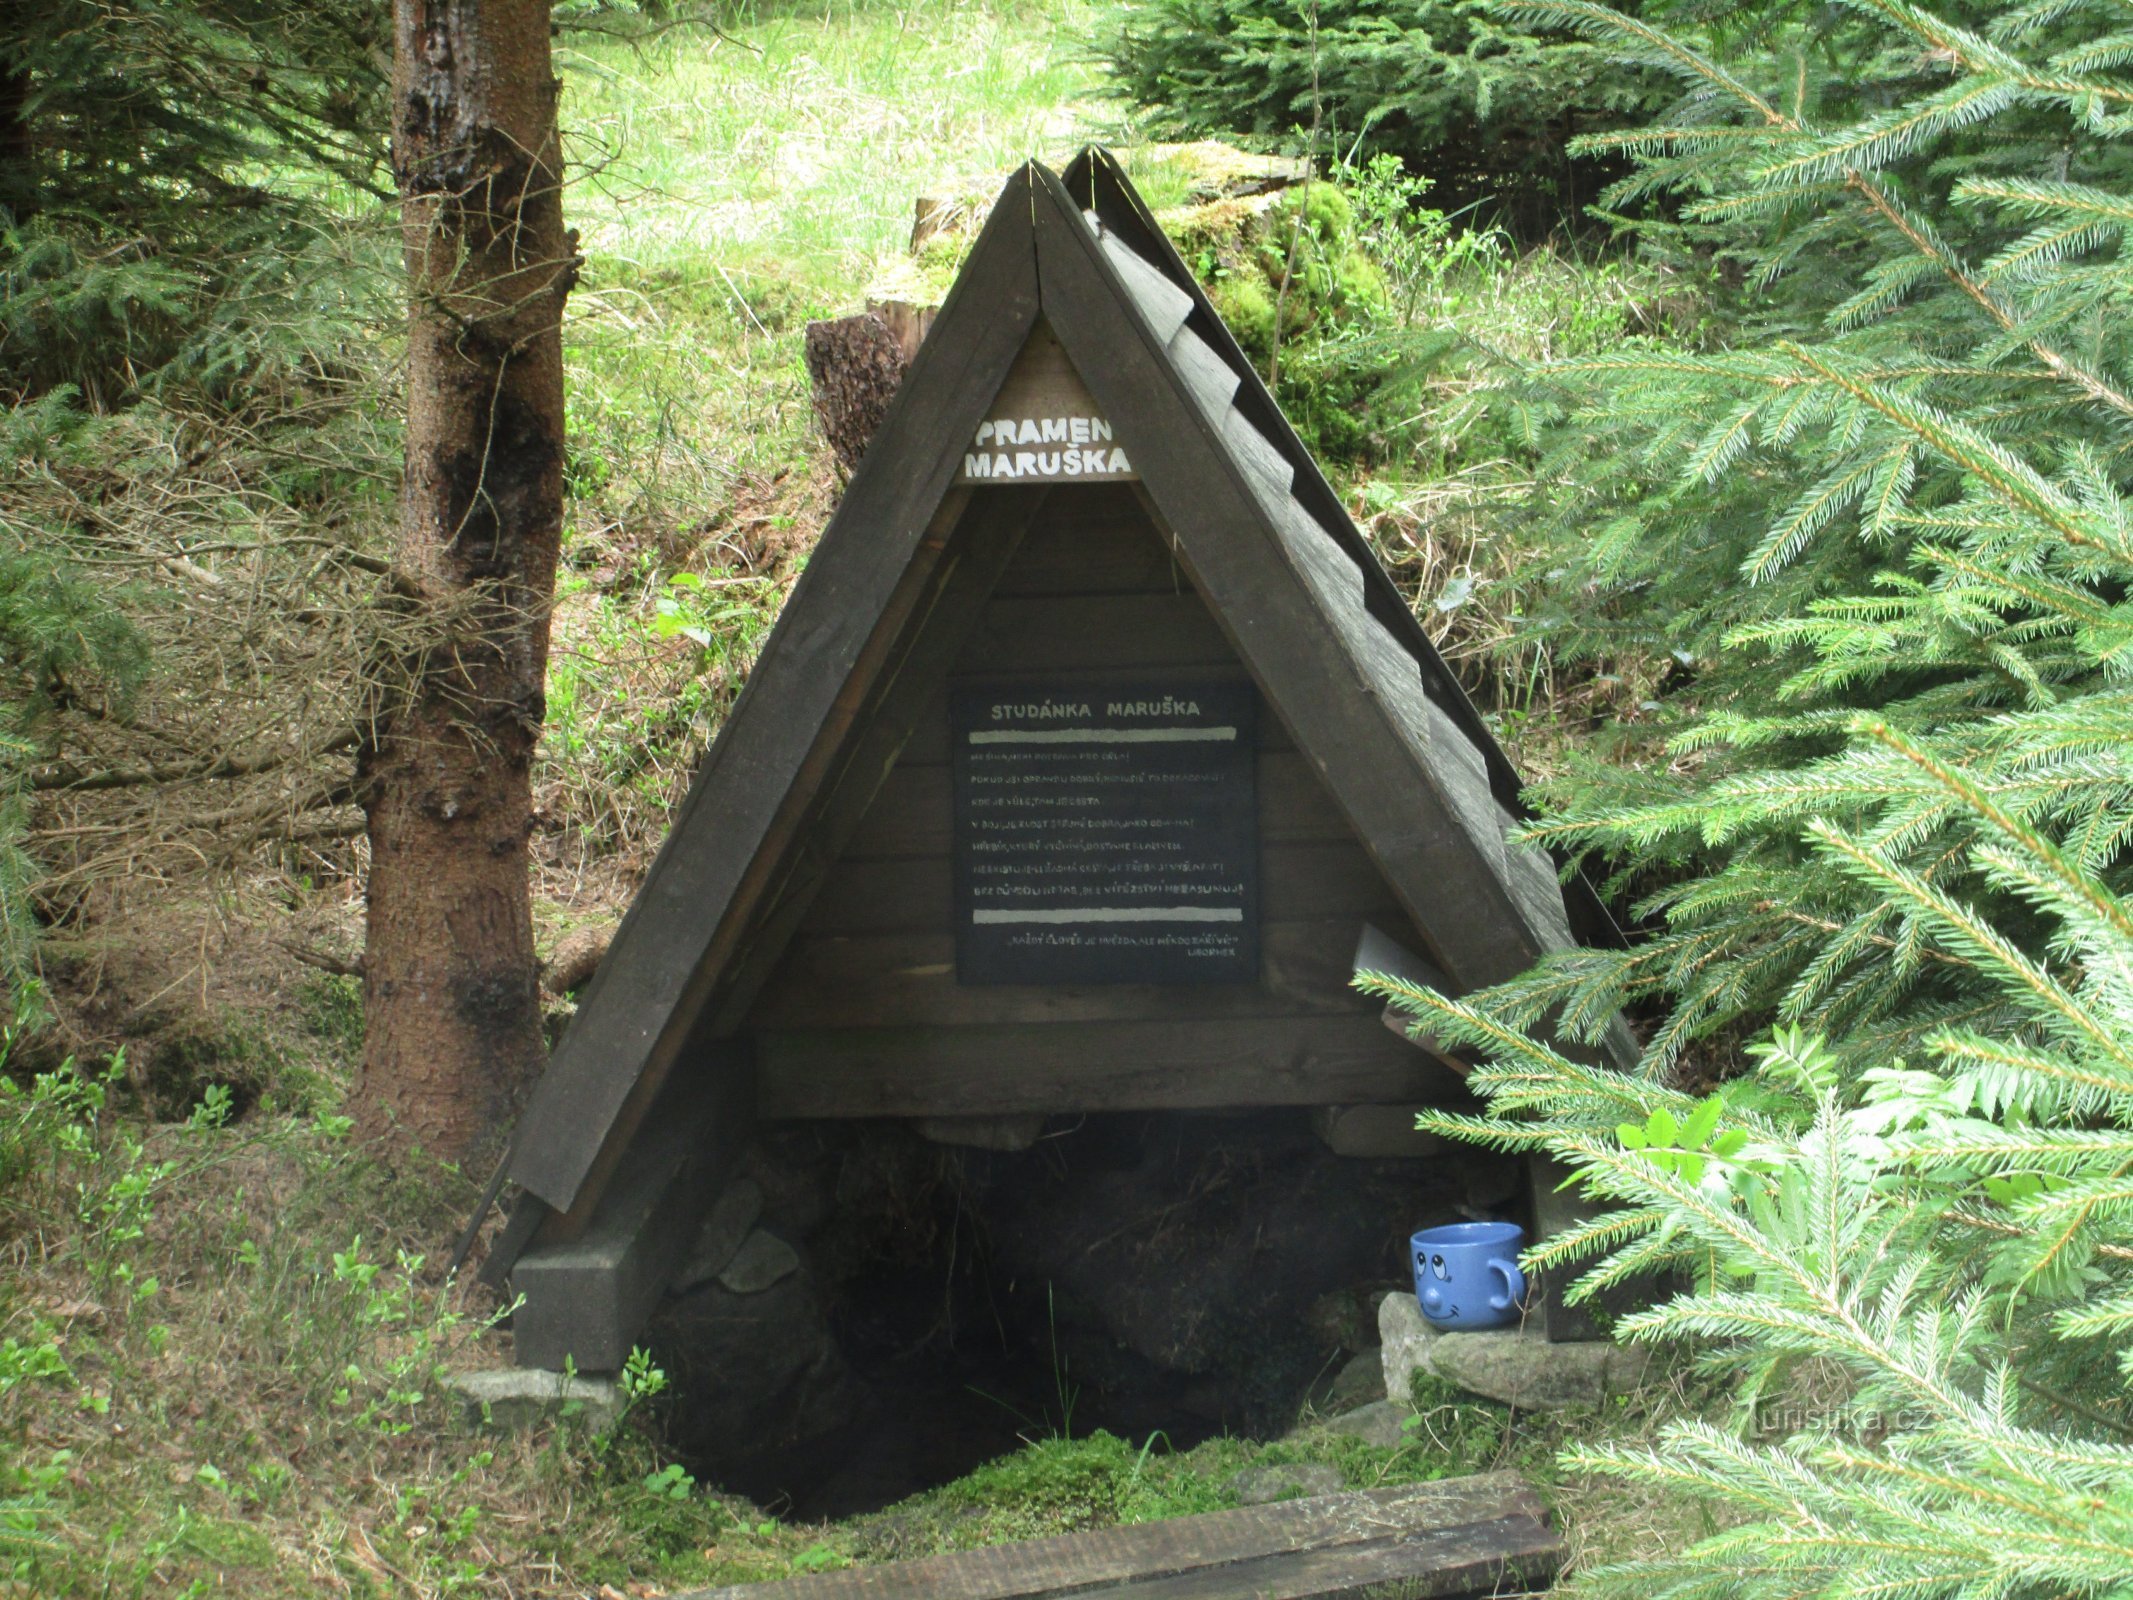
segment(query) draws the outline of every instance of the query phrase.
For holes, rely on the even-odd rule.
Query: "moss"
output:
[[[1261,358],[1271,349],[1275,318],[1275,296],[1265,281],[1255,274],[1226,273],[1215,278],[1209,288],[1210,297],[1217,312],[1246,351]]]

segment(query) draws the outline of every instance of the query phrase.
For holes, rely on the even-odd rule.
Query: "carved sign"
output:
[[[1058,685],[964,690],[952,694],[958,981],[968,984],[1043,984],[1252,982],[1258,977],[1259,889],[1255,752],[1256,691],[1246,685],[1149,684],[1126,688]]]
[[[1041,324],[1033,333],[967,448],[956,482],[974,484],[1001,482],[1105,482],[1133,480],[1138,475],[1055,337]]]

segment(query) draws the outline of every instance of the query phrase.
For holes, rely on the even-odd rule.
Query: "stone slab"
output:
[[[669,1282],[670,1292],[679,1295],[699,1285],[717,1279],[734,1258],[761,1215],[764,1204],[763,1192],[752,1179],[741,1178],[728,1185],[713,1205],[683,1265]]]
[[[718,1283],[732,1293],[747,1295],[762,1293],[799,1269],[799,1257],[790,1244],[760,1227],[749,1233],[732,1259],[717,1276]]]
[[[1387,1400],[1378,1400],[1334,1417],[1321,1425],[1323,1431],[1355,1437],[1378,1448],[1393,1449],[1409,1441],[1403,1424],[1412,1413],[1408,1405]]]
[[[523,1431],[552,1420],[572,1423],[600,1433],[611,1430],[620,1419],[625,1406],[617,1383],[612,1378],[580,1376],[538,1369],[514,1368],[448,1373],[442,1381],[471,1423],[503,1431]]]
[[[1441,1332],[1427,1324],[1411,1292],[1389,1293],[1380,1306],[1381,1357],[1387,1393],[1404,1398],[1411,1393],[1414,1374],[1424,1372],[1489,1400],[1527,1410],[1550,1410],[1601,1405],[1611,1396],[1632,1390],[1642,1382],[1652,1355],[1648,1349],[1600,1341],[1550,1341],[1537,1325],[1487,1330]]]

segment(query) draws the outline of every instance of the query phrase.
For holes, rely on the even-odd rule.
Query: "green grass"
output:
[[[569,822],[566,901],[589,860],[648,852],[736,690],[833,500],[834,480],[814,430],[802,353],[805,323],[861,310],[871,287],[945,278],[956,263],[935,250],[921,268],[907,256],[914,204],[921,195],[990,199],[1007,171],[1032,154],[1058,161],[1100,131],[1088,42],[1098,14],[1090,0],[916,0],[904,5],[839,0],[808,6],[744,3],[723,17],[724,35],[678,28],[641,43],[567,34],[558,51],[572,180],[565,207],[586,263],[566,316],[569,509],[541,777],[544,810]],[[709,609],[717,648],[696,649],[684,625]]]
[[[1516,1465],[1592,1527],[1618,1535],[1661,1516],[1560,1480],[1552,1456],[1569,1428],[1635,1433],[1649,1422],[1641,1407],[1574,1421],[1534,1421],[1450,1395],[1423,1396],[1422,1423],[1393,1450],[1315,1431],[1265,1445],[1223,1438],[1177,1453],[1162,1439],[1048,1438],[879,1515],[832,1526],[787,1526],[674,1477],[645,1433],[599,1442],[560,1428],[504,1439],[475,1435],[437,1394],[434,1367],[497,1360],[475,1329],[482,1307],[441,1292],[434,1258],[471,1202],[466,1176],[354,1160],[327,1117],[360,1047],[359,988],[347,979],[311,977],[285,1017],[216,1025],[184,1057],[189,1081],[255,1083],[261,1109],[234,1127],[138,1124],[18,1104],[0,1113],[0,1391],[0,1593],[167,1594],[552,1595],[737,1581],[1231,1506],[1235,1473],[1252,1462],[1332,1464],[1351,1488]],[[677,29],[641,45],[569,35],[559,49],[574,181],[565,205],[587,261],[567,325],[570,515],[543,760],[543,805],[566,843],[543,859],[544,926],[607,918],[677,798],[826,512],[834,486],[813,435],[800,344],[806,321],[857,310],[871,287],[946,276],[953,248],[912,264],[905,245],[919,195],[985,200],[1024,156],[1060,161],[1091,137],[1113,137],[1088,52],[1097,0],[917,0],[917,4],[742,5],[724,17],[729,38]],[[1436,315],[1503,332],[1522,316],[1549,338],[1608,313],[1574,269],[1460,277]],[[1187,166],[1128,149],[1128,163],[1157,207],[1184,199]],[[1433,398],[1453,425],[1469,395],[1456,383]],[[366,251],[388,259],[382,220],[364,217]],[[384,357],[376,377],[382,416],[397,403]],[[398,312],[378,319],[380,349],[396,349]],[[1452,563],[1486,568],[1487,553],[1459,549]],[[1394,515],[1367,499],[1385,544]]]
[[[744,4],[726,19],[727,38],[677,30],[638,47],[610,40],[568,42],[561,51],[565,117],[578,176],[566,203],[588,264],[570,308],[574,420],[611,438],[650,435],[666,452],[702,452],[718,467],[772,471],[806,466],[808,417],[799,341],[805,320],[856,311],[867,285],[903,255],[920,195],[990,195],[1008,170],[1030,155],[1058,159],[1096,131],[1095,72],[1086,48],[1096,11],[1083,0],[1038,5],[947,0],[811,6]]]

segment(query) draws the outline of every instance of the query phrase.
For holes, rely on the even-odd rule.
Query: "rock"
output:
[[[1388,1287],[1385,1280],[1375,1279],[1367,1282],[1346,1286],[1322,1295],[1312,1302],[1306,1313],[1308,1327],[1328,1344],[1347,1354],[1376,1350],[1378,1345],[1378,1305]]]
[[[1409,1396],[1414,1374],[1421,1370],[1478,1396],[1530,1411],[1601,1405],[1608,1397],[1637,1387],[1650,1361],[1650,1350],[1602,1341],[1549,1342],[1538,1326],[1439,1333],[1425,1322],[1411,1293],[1389,1294],[1381,1305],[1382,1369],[1389,1395]]]
[[[1412,1392],[1412,1378],[1417,1371],[1433,1371],[1428,1354],[1430,1346],[1443,1336],[1422,1318],[1414,1293],[1403,1290],[1387,1294],[1379,1304],[1378,1318],[1382,1380],[1387,1396],[1406,1401]]]
[[[1391,1398],[1383,1383],[1381,1352],[1374,1348],[1360,1352],[1349,1361],[1336,1380],[1329,1396],[1329,1400],[1338,1410]]]
[[[819,1437],[849,1423],[865,1403],[865,1393],[839,1352],[813,1273],[803,1268],[755,1294],[737,1294],[714,1281],[664,1305],[646,1335],[655,1357],[668,1371],[672,1388],[662,1399],[662,1422],[674,1437],[689,1440],[692,1452],[704,1461],[703,1475],[753,1493],[746,1467],[803,1440]]]
[[[1323,1463],[1291,1463],[1287,1464],[1255,1464],[1242,1469],[1230,1479],[1230,1487],[1243,1505],[1256,1505],[1297,1498],[1306,1498],[1335,1493],[1345,1486],[1339,1468]]]
[[[446,1374],[443,1386],[457,1398],[470,1423],[508,1431],[526,1430],[552,1419],[574,1423],[600,1433],[612,1429],[622,1414],[623,1403],[618,1384],[611,1378],[578,1376],[532,1368],[508,1368]]]
[[[752,1179],[740,1178],[728,1185],[713,1205],[682,1267],[678,1269],[669,1283],[669,1291],[677,1295],[715,1279],[728,1267],[762,1214],[764,1199],[761,1189]]]
[[[1311,1396],[1311,1403],[1320,1413],[1337,1414],[1389,1397],[1384,1385],[1381,1353],[1374,1347],[1351,1357],[1329,1381]]]
[[[798,1255],[789,1244],[759,1227],[747,1235],[730,1261],[717,1275],[719,1285],[735,1294],[750,1295],[762,1293],[799,1269]]]
[[[1332,1418],[1322,1425],[1324,1431],[1356,1437],[1378,1448],[1397,1448],[1408,1441],[1403,1424],[1411,1413],[1408,1406],[1387,1400],[1378,1400]]]

